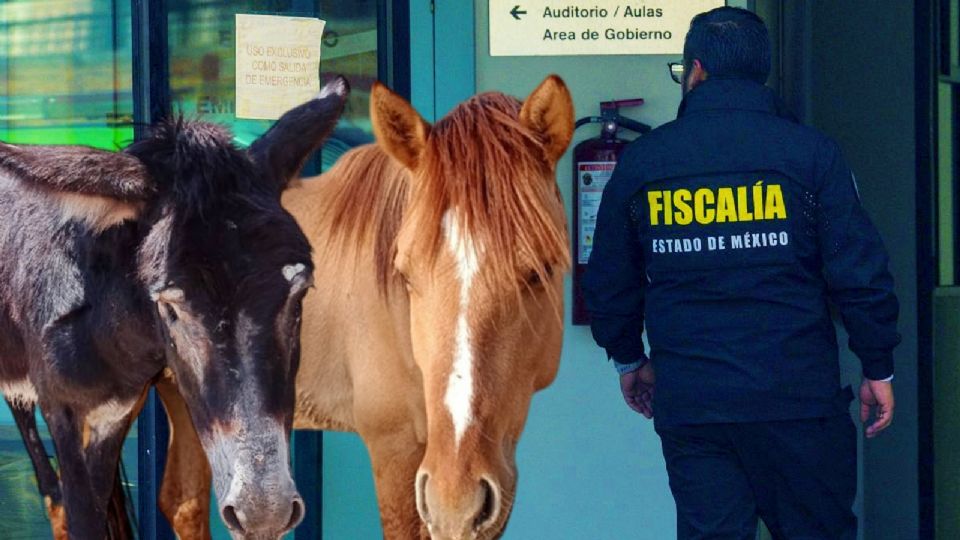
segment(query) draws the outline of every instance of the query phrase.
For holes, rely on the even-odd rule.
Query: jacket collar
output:
[[[678,117],[697,112],[712,110],[742,110],[764,112],[795,120],[792,114],[787,110],[782,102],[770,88],[750,80],[741,78],[709,78],[698,85],[684,97],[678,111]]]

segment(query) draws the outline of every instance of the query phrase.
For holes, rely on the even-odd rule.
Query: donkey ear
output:
[[[147,200],[154,195],[156,187],[143,164],[132,155],[79,146],[38,146],[28,145],[16,146],[0,142],[0,174],[16,180],[49,196],[58,203],[65,218],[79,220],[97,232],[126,220],[136,218]]]
[[[334,129],[344,108],[350,89],[348,82],[341,76],[337,76],[323,87],[317,97],[286,112],[269,130],[252,143],[248,150],[250,156],[267,171],[276,181],[281,190],[286,188],[289,183],[300,171],[309,155],[319,147]]]
[[[530,94],[523,104],[520,114],[520,119],[522,124],[539,136],[544,145],[548,160],[555,163],[564,153],[572,139],[574,130],[574,110],[571,96],[563,80],[556,75],[550,75]]]
[[[420,159],[426,147],[427,138],[430,132],[430,126],[405,99],[378,82],[372,87],[370,111],[372,126],[377,141],[388,154],[412,171],[417,169],[420,163]]]

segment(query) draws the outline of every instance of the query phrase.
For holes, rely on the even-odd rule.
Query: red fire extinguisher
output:
[[[600,136],[583,141],[575,147],[573,165],[575,210],[573,244],[574,260],[573,305],[572,318],[575,325],[589,325],[589,317],[582,294],[581,283],[591,251],[597,215],[603,190],[610,178],[620,155],[631,140],[618,137],[621,127],[641,135],[651,131],[651,126],[620,116],[619,111],[620,107],[633,107],[642,105],[645,100],[639,99],[600,102],[601,115],[582,118],[575,123],[577,128],[587,124],[598,123],[602,124]]]

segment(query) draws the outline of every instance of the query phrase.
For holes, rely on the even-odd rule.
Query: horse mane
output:
[[[502,93],[482,93],[464,102],[433,127],[424,156],[423,166],[415,179],[377,145],[369,145],[349,151],[325,174],[338,179],[324,218],[330,226],[328,242],[340,242],[331,253],[359,252],[359,245],[372,240],[378,280],[384,293],[394,278],[394,259],[397,253],[396,238],[403,219],[413,219],[427,257],[434,258],[444,249],[442,222],[447,210],[455,210],[464,230],[470,234],[487,260],[489,285],[515,287],[518,294],[525,285],[523,272],[534,273],[545,283],[551,272],[568,270],[570,259],[565,223],[555,215],[560,196],[556,183],[552,181],[553,164],[546,161],[542,142],[519,121],[521,102]]]
[[[327,237],[328,241],[337,243],[332,253],[360,252],[355,248],[369,240],[373,242],[374,257],[378,282],[382,293],[386,295],[394,276],[394,260],[396,253],[396,241],[408,196],[409,176],[406,170],[386,154],[379,146],[371,144],[358,147],[345,153],[324,176],[342,179],[334,187],[329,208],[325,215],[330,233]]]
[[[560,204],[560,193],[553,178],[554,164],[547,159],[543,142],[520,121],[521,101],[496,91],[477,95],[461,104],[433,127],[424,156],[424,173],[411,199],[410,215],[416,222],[429,257],[436,257],[444,243],[441,223],[447,210],[454,211],[462,229],[470,234],[486,262],[488,285],[514,287],[518,294],[531,273],[545,283],[552,271],[565,271],[571,265],[565,221],[557,218],[556,210]]]
[[[135,157],[144,163],[157,185],[160,197],[169,197],[184,216],[200,215],[233,195],[240,195],[246,198],[259,192],[266,193],[268,188],[256,184],[254,175],[250,173],[252,163],[245,152],[234,144],[231,132],[226,127],[203,121],[189,120],[179,116],[173,119],[161,122],[152,127],[150,136],[127,147],[123,152]]]

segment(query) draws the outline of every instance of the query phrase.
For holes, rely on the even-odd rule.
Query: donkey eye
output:
[[[185,298],[184,292],[181,288],[169,287],[152,295],[153,300],[158,304],[158,308],[161,310],[161,314],[165,315],[171,322],[176,322],[180,317],[180,307],[183,303]]]
[[[185,295],[182,289],[174,287],[170,287],[165,289],[158,293],[155,299],[157,301],[166,304],[175,304],[183,302],[185,298]]]

